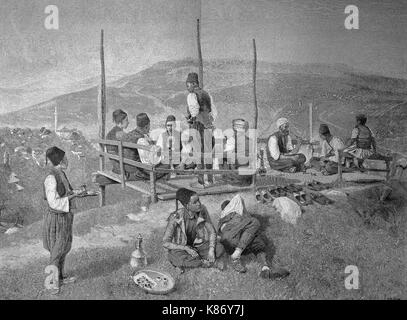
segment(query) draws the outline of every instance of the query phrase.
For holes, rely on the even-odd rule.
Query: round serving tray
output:
[[[169,293],[174,290],[175,286],[175,280],[169,273],[161,271],[149,269],[143,269],[141,270],[135,271],[131,277],[135,284],[139,288],[147,293],[153,294],[164,295]]]

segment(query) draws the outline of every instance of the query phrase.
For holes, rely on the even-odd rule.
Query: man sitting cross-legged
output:
[[[262,268],[260,272],[260,277],[269,279],[284,278],[290,274],[287,270],[280,268],[272,267],[273,248],[267,245],[267,239],[263,238],[266,236],[260,230],[260,222],[248,213],[245,206],[244,201],[240,195],[236,195],[231,201],[225,200],[221,206],[222,211],[220,216],[219,225],[220,242],[224,245],[226,251],[231,253],[232,265],[233,269],[240,273],[247,272],[246,267],[241,264],[241,255],[252,253],[256,255],[260,260],[262,264]]]
[[[305,155],[298,152],[301,146],[300,142],[294,149],[292,142],[292,140],[289,134],[289,123],[288,119],[284,118],[277,119],[277,125],[278,131],[271,135],[268,140],[266,150],[267,156],[271,169],[282,171],[296,172],[304,170],[304,164],[306,161]]]
[[[321,124],[319,130],[319,134],[322,142],[321,145],[321,158],[313,157],[311,160],[311,165],[317,169],[318,169],[325,175],[329,175],[338,173],[339,151],[344,149],[344,144],[342,140],[338,137],[331,134],[329,127],[325,124]],[[342,158],[342,165],[344,161]]]
[[[216,232],[207,210],[205,206],[201,204],[199,197],[194,191],[183,188],[177,190],[176,195],[176,201],[180,201],[184,207],[170,214],[163,240],[163,247],[168,250],[168,258],[171,264],[180,269],[182,273],[185,268],[209,267],[214,266],[223,270],[223,260],[214,261],[223,255],[224,249],[222,245],[217,242]]]

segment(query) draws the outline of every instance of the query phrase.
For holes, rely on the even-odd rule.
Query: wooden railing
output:
[[[126,180],[124,166],[126,164],[148,171],[150,174],[150,192],[153,202],[157,201],[156,188],[156,182],[155,173],[167,173],[198,174],[229,174],[233,173],[238,174],[244,174],[241,172],[245,172],[245,175],[256,175],[257,172],[256,167],[250,169],[250,167],[234,169],[194,169],[194,170],[167,168],[160,168],[150,164],[141,163],[124,157],[123,152],[123,148],[142,149],[140,150],[152,151],[152,146],[141,145],[133,143],[114,140],[110,140],[98,139],[97,142],[103,151],[98,151],[99,155],[101,159],[100,164],[100,172],[105,168],[104,162],[108,159],[112,159],[119,162],[120,170],[120,183],[124,189],[126,185]],[[106,146],[114,146],[118,147],[118,155],[112,154],[106,151]],[[253,163],[256,166],[256,162]]]

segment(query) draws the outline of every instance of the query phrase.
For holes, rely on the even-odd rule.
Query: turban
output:
[[[184,207],[186,207],[188,203],[189,203],[192,196],[196,194],[196,192],[185,188],[181,188],[177,190],[176,195],[176,200],[181,202]]]
[[[319,129],[319,133],[323,135],[330,134],[330,132],[329,128],[327,124],[321,124]]]
[[[55,146],[48,149],[47,148],[46,155],[46,164],[48,158],[52,163],[55,167],[56,166],[61,162],[65,155],[65,152],[57,147]]]
[[[150,120],[147,114],[145,113],[141,113],[137,115],[136,120],[137,127],[142,128],[143,128],[149,124],[150,122]]]
[[[288,119],[286,118],[279,118],[276,123],[277,124],[277,128],[279,128],[283,125],[289,123]]]
[[[190,82],[191,83],[195,82],[195,83],[199,84],[198,75],[199,74],[192,72],[194,73],[190,73],[188,74],[186,82]]]

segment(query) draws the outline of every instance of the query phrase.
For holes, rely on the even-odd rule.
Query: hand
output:
[[[210,263],[214,263],[215,261],[215,251],[213,247],[210,247],[208,254],[208,259]]]
[[[198,257],[198,253],[192,248],[190,247],[186,247],[186,249],[185,249],[187,252],[189,254],[194,258]]]

